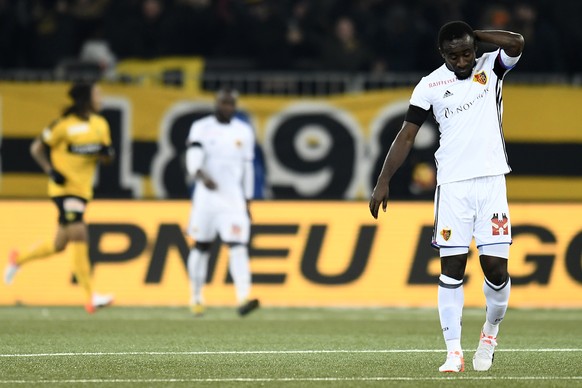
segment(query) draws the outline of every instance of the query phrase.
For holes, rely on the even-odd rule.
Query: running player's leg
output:
[[[65,228],[67,232],[71,254],[72,269],[79,285],[85,292],[88,304],[91,304],[93,293],[93,287],[91,279],[91,267],[88,250],[88,234],[86,225],[83,222],[79,221],[68,224]]]
[[[59,215],[57,232],[53,238],[38,242],[33,245],[28,249],[22,252],[13,249],[9,254],[8,263],[4,275],[4,280],[6,284],[11,284],[16,274],[22,265],[34,260],[46,258],[56,253],[63,251],[67,245],[68,239],[64,223],[65,219],[63,205],[63,197],[59,197],[53,199],[57,207]]]
[[[40,259],[48,257],[63,250],[66,243],[62,243],[57,245],[60,239],[59,235],[61,234],[60,227],[54,239],[49,239],[42,241],[36,243],[29,248],[21,253],[16,254],[13,261],[15,265],[21,266],[26,263],[32,261],[36,259]]]
[[[59,222],[66,235],[67,244],[70,250],[72,271],[74,274],[78,284],[84,291],[86,298],[85,308],[87,312],[92,313],[98,308],[107,306],[112,303],[113,299],[112,295],[100,295],[94,292],[91,276],[91,263],[89,258],[88,235],[88,229],[83,219],[87,204],[86,200],[82,198],[74,196],[66,196],[62,198],[60,210]]]

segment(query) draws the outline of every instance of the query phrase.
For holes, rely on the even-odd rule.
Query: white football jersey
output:
[[[437,183],[441,184],[479,177],[506,174],[511,171],[508,163],[502,125],[502,78],[515,64],[519,58],[510,58],[500,49],[494,52],[486,53],[477,60],[471,76],[461,81],[444,64],[427,76],[422,78],[415,88],[409,103],[425,110],[432,109],[435,119],[439,125],[440,143],[435,155],[437,170]]]
[[[194,122],[190,129],[187,144],[200,143],[204,154],[202,169],[217,185],[216,190],[210,190],[199,181],[196,185],[193,199],[197,208],[203,207],[209,210],[228,210],[235,211],[246,210],[246,200],[243,185],[244,163],[254,160],[254,150],[255,142],[253,129],[247,123],[235,117],[228,123],[220,123],[213,114]]]

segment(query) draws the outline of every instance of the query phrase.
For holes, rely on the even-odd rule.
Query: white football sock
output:
[[[187,265],[191,288],[191,304],[203,304],[202,290],[206,281],[208,264],[210,253],[208,252],[203,252],[195,248],[190,250]]]
[[[247,300],[250,293],[251,283],[251,278],[249,262],[248,250],[245,245],[236,245],[229,248],[229,269],[235,285],[237,300],[239,304]]]
[[[463,280],[457,280],[442,274],[439,276],[438,297],[438,307],[441,326],[446,344],[448,352],[457,351],[462,354],[461,341],[461,335],[462,313],[464,302]]]
[[[511,281],[509,277],[506,282],[498,286],[492,284],[485,278],[483,286],[483,290],[486,300],[486,304],[487,308],[486,313],[486,321],[483,327],[483,333],[488,336],[496,337],[499,330],[499,325],[503,319],[507,310],[511,287]]]

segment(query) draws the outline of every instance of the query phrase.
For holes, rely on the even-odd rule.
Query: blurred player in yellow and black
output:
[[[58,208],[58,228],[55,237],[41,242],[22,252],[12,251],[9,255],[9,263],[5,271],[5,283],[10,284],[21,266],[33,260],[47,257],[62,251],[69,245],[72,258],[72,268],[78,283],[86,293],[87,299],[85,306],[87,312],[92,313],[98,308],[111,304],[113,298],[109,295],[99,295],[94,292],[90,276],[90,263],[88,251],[88,232],[83,217],[87,204],[93,197],[93,184],[95,172],[99,162],[110,163],[114,156],[108,122],[98,113],[101,101],[100,89],[97,85],[88,83],[78,83],[73,85],[69,91],[69,95],[73,102],[63,113],[61,117],[56,120],[31,144],[30,152],[35,161],[49,177],[48,193]]]

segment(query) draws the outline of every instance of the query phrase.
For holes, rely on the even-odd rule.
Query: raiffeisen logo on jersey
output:
[[[480,93],[471,101],[467,103],[461,105],[453,109],[448,107],[447,106],[444,110],[444,116],[445,118],[449,118],[458,113],[463,113],[461,112],[467,111],[477,102],[485,97],[489,91],[489,88],[486,88]]]
[[[476,73],[473,77],[473,81],[478,83],[484,85],[487,83],[487,76],[484,70],[483,70],[478,73]]]
[[[433,82],[430,82],[428,85],[429,88],[450,84],[455,82],[458,81],[457,77],[455,76],[456,77],[446,80],[441,80]]]

